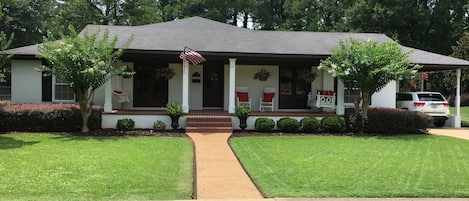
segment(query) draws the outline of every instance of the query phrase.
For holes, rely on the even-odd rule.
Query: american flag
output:
[[[187,47],[185,47],[183,51],[180,55],[179,57],[184,60],[186,60],[194,65],[196,65],[206,60],[202,55],[195,51]]]

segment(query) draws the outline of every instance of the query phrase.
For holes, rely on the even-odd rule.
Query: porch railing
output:
[[[315,106],[318,108],[330,108],[334,109],[335,107],[335,102],[336,96],[334,91],[326,90],[318,90],[316,96],[316,101],[314,106]],[[308,96],[308,105],[311,106],[313,105],[313,93],[309,93]]]

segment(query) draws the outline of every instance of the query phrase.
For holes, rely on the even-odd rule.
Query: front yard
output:
[[[461,125],[464,127],[469,127],[469,106],[468,106],[461,107],[461,111],[460,109],[461,115]],[[451,107],[450,110],[451,115],[455,115],[456,111],[455,112],[455,107]]]
[[[193,156],[191,143],[186,138],[136,137],[89,137],[42,134],[2,134],[0,138],[0,200],[139,200],[162,199],[191,199],[193,187]]]
[[[270,197],[469,197],[469,141],[446,137],[423,135],[412,135],[392,137],[344,137],[340,136],[268,137],[243,137],[233,138],[230,143],[247,171],[264,194]]]

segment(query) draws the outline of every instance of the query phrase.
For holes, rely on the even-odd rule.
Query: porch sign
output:
[[[206,60],[202,55],[197,52],[193,50],[188,47],[185,47],[183,51],[180,55],[179,57],[184,60],[186,60],[194,65],[196,65]]]

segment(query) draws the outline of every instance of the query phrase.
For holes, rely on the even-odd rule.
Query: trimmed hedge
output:
[[[134,129],[135,125],[135,121],[129,118],[124,118],[126,119],[120,119],[117,121],[116,128],[120,131],[128,131]]]
[[[268,132],[272,130],[275,126],[275,121],[269,118],[257,118],[255,122],[255,129],[259,131],[266,132]]]
[[[57,132],[80,131],[82,123],[81,113],[78,105],[72,104],[18,104],[0,104],[0,132],[13,131],[46,132]],[[94,106],[88,122],[88,127],[92,130],[101,128],[101,122],[102,106]]]
[[[461,98],[460,106],[469,106],[469,93],[463,93],[460,98]],[[455,106],[455,95],[451,95],[448,97],[448,101],[451,106]]]
[[[318,131],[320,127],[320,121],[315,117],[306,117],[308,118],[304,118],[300,121],[301,129],[302,131],[306,133],[312,133]]]
[[[321,128],[323,129],[327,132],[340,132],[345,131],[346,126],[345,120],[340,117],[341,116],[331,116],[322,118],[321,121]]]
[[[277,128],[282,131],[285,132],[293,133],[298,131],[300,127],[298,120],[289,117],[285,117],[280,119],[277,121]]]
[[[368,112],[368,121],[365,133],[366,131],[367,133],[382,134],[407,134],[426,133],[426,130],[430,124],[431,126],[432,120],[429,115],[419,112],[400,109],[384,108],[370,108]]]

